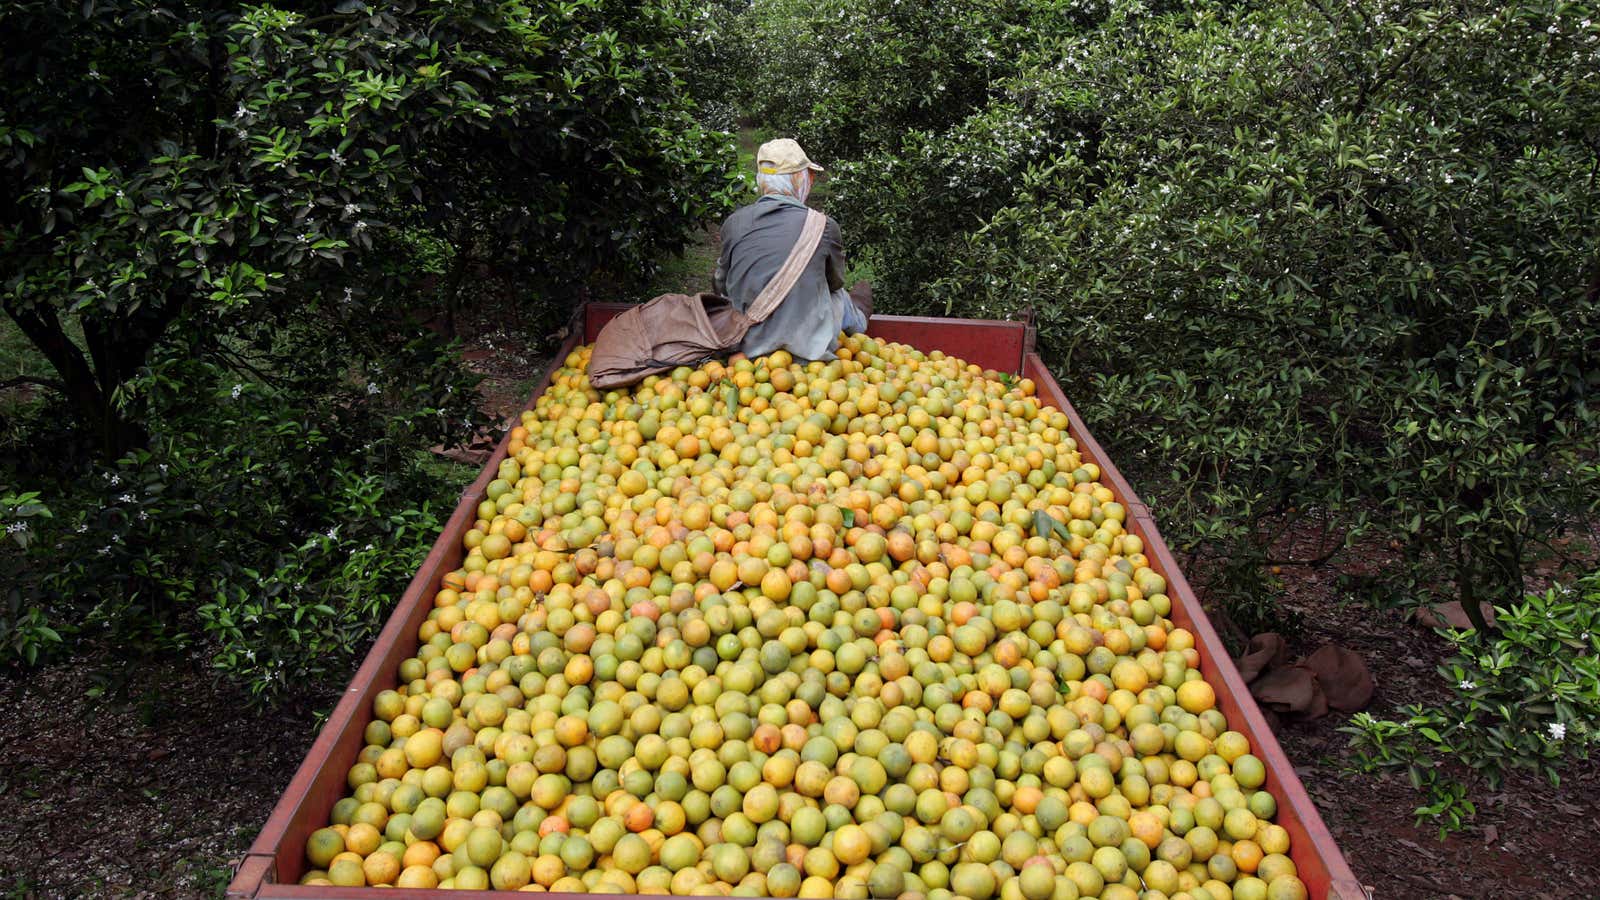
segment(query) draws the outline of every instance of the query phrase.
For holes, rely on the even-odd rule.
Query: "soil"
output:
[[[125,685],[91,697],[94,681],[85,674],[114,664],[105,657],[49,666],[25,675],[0,677],[0,823],[0,892],[9,897],[219,897],[231,876],[231,865],[242,856],[315,736],[316,717],[307,706],[253,711],[243,695],[206,672],[172,662],[145,663],[118,673]]]
[[[1469,785],[1478,811],[1470,828],[1441,840],[1437,826],[1418,822],[1414,810],[1427,802],[1403,771],[1372,774],[1356,773],[1348,735],[1339,731],[1353,715],[1336,711],[1316,720],[1268,717],[1283,749],[1359,880],[1378,898],[1600,898],[1600,879],[1592,858],[1600,773],[1580,762],[1568,767],[1558,788],[1536,776],[1518,773],[1493,790],[1470,771],[1452,770],[1450,776]],[[1284,620],[1294,623],[1289,642],[1291,663],[1330,642],[1360,653],[1373,678],[1376,690],[1366,711],[1379,718],[1404,719],[1404,707],[1420,704],[1448,709],[1454,695],[1436,670],[1451,648],[1441,635],[1397,610],[1381,610],[1341,595],[1340,575],[1371,575],[1398,554],[1388,547],[1361,547],[1332,565],[1287,567],[1282,574]],[[1324,552],[1321,529],[1309,522],[1285,531],[1273,554],[1286,558],[1317,558]],[[1535,565],[1525,587],[1540,592],[1560,578],[1560,567],[1550,559]],[[1587,534],[1571,560],[1579,571],[1594,571],[1593,534]]]
[[[1519,773],[1492,793],[1480,783],[1473,785],[1477,812],[1473,828],[1440,842],[1437,827],[1417,824],[1413,811],[1425,801],[1403,772],[1371,775],[1354,773],[1349,735],[1337,731],[1350,717],[1337,711],[1317,721],[1279,722],[1274,733],[1359,879],[1379,897],[1412,898],[1483,897],[1592,898],[1600,894],[1600,881],[1593,864],[1595,802],[1600,774],[1580,763],[1572,766],[1557,789],[1537,777]],[[1404,718],[1401,707],[1419,702],[1447,707],[1451,696],[1434,668],[1449,649],[1434,631],[1408,622],[1394,611],[1374,612],[1369,606],[1341,605],[1329,589],[1330,572],[1295,579],[1288,603],[1304,616],[1304,636],[1291,643],[1293,658],[1331,641],[1361,653],[1372,672],[1377,689],[1368,711],[1379,717]]]
[[[111,658],[102,653],[24,673],[0,673],[0,823],[0,894],[9,898],[218,896],[306,752],[338,691],[274,709],[253,709],[241,693],[193,662],[151,661],[120,670],[117,684],[102,684]],[[1365,775],[1352,772],[1345,713],[1314,720],[1277,722],[1278,738],[1360,880],[1379,898],[1600,897],[1592,846],[1600,773],[1576,765],[1557,789],[1530,777],[1512,777],[1497,792],[1478,791],[1479,813],[1471,830],[1440,842],[1433,827],[1416,825],[1412,811],[1422,800],[1402,774]],[[1341,602],[1335,567],[1286,569],[1284,606],[1300,621],[1290,647],[1294,658],[1332,641],[1361,653],[1378,685],[1369,711],[1392,716],[1406,703],[1449,701],[1435,669],[1447,647],[1431,630],[1365,605]],[[484,376],[484,411],[500,423],[522,408],[560,335],[531,336],[527,323],[467,311],[458,324],[469,363]]]

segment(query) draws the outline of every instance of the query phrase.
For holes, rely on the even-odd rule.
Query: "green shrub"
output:
[[[320,366],[275,359],[272,380],[253,379],[191,355],[163,355],[128,386],[153,425],[146,447],[55,486],[49,497],[53,516],[26,531],[32,541],[16,554],[22,603],[0,617],[0,627],[22,636],[43,622],[75,644],[100,644],[116,655],[192,652],[227,672],[265,701],[343,677],[428,550],[465,474],[441,478],[417,447],[468,433],[479,424],[473,379],[461,375],[449,346],[430,336],[393,349],[395,368],[369,371],[359,380],[329,377]],[[25,646],[0,647],[0,661],[35,661]],[[289,346],[308,348],[289,327],[284,334]]]
[[[1600,739],[1600,612],[1600,575],[1593,575],[1577,583],[1529,596],[1522,603],[1498,609],[1497,631],[1446,631],[1454,652],[1438,670],[1455,698],[1446,708],[1412,704],[1397,721],[1360,713],[1343,730],[1351,735],[1358,769],[1369,772],[1389,768],[1406,770],[1414,785],[1427,793],[1431,802],[1417,809],[1419,820],[1434,819],[1445,834],[1465,826],[1475,811],[1466,786],[1439,767],[1448,760],[1481,777],[1495,790],[1509,772],[1525,769],[1559,785],[1561,772],[1576,760],[1586,760]]]
[[[31,665],[62,643],[61,635],[51,626],[44,610],[30,603],[24,595],[23,585],[14,580],[5,589],[5,604],[0,613],[0,665],[15,659]],[[0,523],[4,528],[3,541],[11,546],[0,544],[0,563],[16,569],[25,550],[37,540],[38,526],[53,517],[51,510],[42,502],[37,491],[0,495]]]
[[[1162,516],[1179,547],[1260,565],[1275,560],[1274,539],[1305,524],[1328,531],[1326,551],[1394,544],[1402,558],[1359,587],[1381,603],[1518,598],[1531,549],[1596,509],[1600,314],[1600,194],[1594,190],[1600,93],[1592,74],[1600,44],[1600,18],[1568,4],[1467,4],[1447,14],[1410,4],[1362,2],[1332,8],[1315,3],[1236,8],[1203,4],[1160,15],[1118,4],[1098,30],[1046,37],[1017,51],[1027,67],[997,84],[993,101],[950,127],[914,137],[915,153],[876,157],[834,186],[850,233],[869,237],[888,310],[993,315],[1035,308],[1043,348],[1082,413]]]
[[[1018,47],[1034,45],[1045,36],[1070,31],[1098,22],[1105,13],[1105,3],[1052,0],[937,0],[933,2],[753,0],[738,22],[746,43],[739,60],[754,61],[742,100],[747,118],[764,127],[796,135],[816,159],[862,162],[875,153],[898,153],[915,144],[919,132],[941,132],[990,101],[992,84],[1018,70]]]
[[[37,495],[55,513],[28,547],[8,546],[1,562],[20,573],[0,615],[0,661],[33,661],[63,638],[133,653],[166,650],[201,653],[266,696],[344,668],[419,560],[459,486],[423,463],[425,447],[462,441],[478,427],[475,388],[450,344],[422,324],[479,291],[484,272],[504,273],[539,321],[560,323],[589,277],[643,283],[655,261],[732,202],[733,139],[704,127],[683,77],[689,24],[676,0],[548,0],[163,6],[110,0],[84,4],[11,2],[0,14],[0,307],[50,367],[42,401],[6,432],[0,493]]]
[[[140,445],[145,425],[116,396],[169,335],[196,331],[215,343],[348,290],[367,303],[377,278],[395,268],[377,252],[395,226],[425,232],[450,249],[456,289],[472,264],[490,256],[541,274],[540,286],[552,301],[568,301],[580,292],[575,281],[600,268],[643,278],[657,254],[681,246],[690,229],[727,205],[732,139],[698,126],[680,76],[682,21],[667,4],[634,0],[346,4],[318,16],[270,5],[161,8],[115,1],[89,4],[13,3],[0,14],[0,189],[0,305],[51,364],[79,427],[97,435],[108,459]]]

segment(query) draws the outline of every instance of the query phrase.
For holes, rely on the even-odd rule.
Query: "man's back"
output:
[[[750,356],[760,356],[785,347],[798,358],[832,360],[842,316],[830,293],[842,288],[845,262],[839,225],[829,217],[821,242],[792,290],[769,319],[751,329],[740,350]],[[798,239],[805,220],[806,206],[794,197],[769,195],[733,213],[722,226],[722,246],[715,278],[715,289],[731,299],[742,311],[751,303],[782,266]]]

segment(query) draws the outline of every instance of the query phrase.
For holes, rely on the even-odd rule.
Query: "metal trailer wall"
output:
[[[1031,333],[1022,322],[876,316],[868,331],[872,336],[954,356],[993,370],[1021,374],[1034,380],[1039,397],[1064,411],[1084,459],[1100,466],[1103,480],[1129,512],[1127,530],[1143,539],[1152,568],[1167,579],[1172,620],[1194,633],[1203,674],[1216,690],[1219,705],[1232,727],[1246,735],[1267,769],[1266,787],[1280,801],[1277,821],[1291,834],[1291,856],[1314,899],[1365,900],[1369,895],[1354,876],[1255,703],[1143,503],[1091,435],[1031,345]],[[347,791],[346,774],[364,745],[363,733],[377,693],[396,686],[398,665],[418,649],[418,629],[427,617],[440,578],[462,562],[461,538],[476,520],[476,509],[506,452],[509,429],[475,480],[462,494],[460,502],[236,872],[226,894],[227,898],[319,898],[361,900],[437,900],[461,894],[437,890],[300,886],[296,883],[306,870],[305,843],[310,834],[327,823],[333,806]],[[581,343],[593,340],[605,323],[627,306],[623,304],[590,304],[582,313],[583,328],[575,329],[558,351],[526,405],[532,408],[568,354]],[[472,896],[500,900],[526,894],[481,890]],[[622,900],[619,895],[545,895]]]

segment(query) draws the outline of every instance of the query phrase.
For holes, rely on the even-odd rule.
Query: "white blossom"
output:
[[[1476,684],[1470,680],[1461,680],[1458,686],[1462,691],[1470,691],[1476,689]]]
[[[238,399],[242,394],[243,388],[243,384],[235,384],[230,391],[232,399]]]
[[[6,533],[9,535],[22,534],[26,533],[29,529],[28,523],[24,521],[19,521],[11,523],[6,526]]]
[[[345,160],[341,153],[336,148],[330,152],[329,159],[336,165],[344,165]]]
[[[355,215],[359,212],[359,207],[354,202],[345,204],[343,209],[344,215],[348,217]]]
[[[375,383],[369,383],[367,386],[366,392],[369,396],[378,394],[382,391]]]
[[[1566,727],[1563,723],[1556,722],[1548,724],[1548,732],[1553,740],[1559,741],[1564,739],[1566,732]]]

